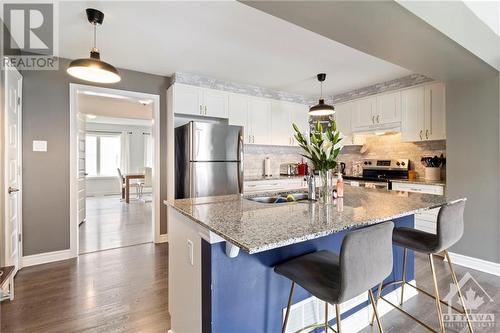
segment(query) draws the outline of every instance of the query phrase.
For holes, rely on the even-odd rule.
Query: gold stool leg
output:
[[[377,297],[375,301],[375,306],[378,306],[378,302],[381,296],[382,288],[383,284],[383,280],[379,285],[377,293]],[[375,318],[375,313],[373,313],[372,316],[370,323],[371,326],[373,326]]]
[[[324,324],[325,328],[325,333],[328,333],[329,326],[328,321],[328,302],[325,302],[325,326]]]
[[[337,333],[341,333],[341,320],[340,309],[338,304],[335,304],[336,315],[337,329]]]
[[[401,292],[401,296],[400,303],[401,307],[403,305],[404,295],[404,290],[406,282],[406,275],[407,257],[407,248],[404,248],[403,267],[402,279]]]
[[[464,301],[457,278],[455,273],[447,250],[444,251],[451,273],[452,279],[454,283],[456,286],[461,303],[463,307],[464,314],[465,314],[468,326],[470,333],[473,333],[473,329],[472,324],[470,320],[469,314]]]
[[[378,328],[380,333],[383,333],[383,329],[378,315],[377,306],[374,298],[373,293],[371,289],[368,290],[370,300],[373,308],[375,317],[377,322]]]
[[[435,296],[436,306],[438,314],[438,318],[440,327],[440,331],[444,333],[445,331],[443,316],[440,299],[435,269],[434,265],[433,256],[432,254],[429,254],[429,257],[432,274],[435,292]]]
[[[295,286],[295,282],[292,281],[289,297],[288,302],[287,308],[284,321],[282,328],[282,333],[284,333],[286,332],[287,324],[289,316],[290,310],[291,305],[294,291]]]

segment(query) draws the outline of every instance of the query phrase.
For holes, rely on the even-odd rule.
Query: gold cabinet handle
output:
[[[204,109],[204,114],[207,115],[207,107],[205,104]]]
[[[378,124],[379,122],[379,118],[380,116],[378,114],[376,118],[377,122]]]
[[[428,129],[426,129],[426,139],[429,139],[428,133],[429,133]]]
[[[423,140],[422,134],[423,132],[423,130],[420,130],[419,137],[420,135],[420,140]]]
[[[199,106],[200,110],[201,111],[199,111],[202,116],[203,114],[203,106],[201,105]]]
[[[373,114],[372,118],[372,122],[374,125],[375,121],[375,117]]]

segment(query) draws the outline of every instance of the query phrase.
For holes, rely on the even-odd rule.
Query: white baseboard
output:
[[[480,271],[495,275],[500,277],[500,263],[497,263],[484,260],[463,255],[455,253],[449,252],[453,264],[454,264]]]
[[[43,253],[32,255],[22,257],[22,267],[27,267],[47,263],[74,258],[70,249],[65,250],[57,251]]]
[[[168,242],[168,234],[160,234],[157,241],[154,243],[164,243]]]

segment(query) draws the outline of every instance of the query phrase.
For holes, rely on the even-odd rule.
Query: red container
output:
[[[305,163],[299,163],[297,166],[297,171],[298,175],[306,175],[308,170],[308,165]]]

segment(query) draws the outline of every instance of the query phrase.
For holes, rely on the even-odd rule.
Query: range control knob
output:
[[[365,160],[364,165],[368,165],[368,162],[366,161]]]
[[[405,162],[404,161],[400,163],[402,164],[400,165],[405,166]]]
[[[401,164],[399,161],[395,164],[398,166],[402,165]]]

